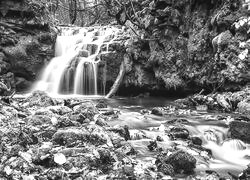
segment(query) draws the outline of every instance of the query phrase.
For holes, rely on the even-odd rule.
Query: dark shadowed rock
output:
[[[196,166],[196,160],[193,156],[188,153],[184,151],[180,150],[180,151],[175,152],[165,159],[165,163],[168,164],[172,165],[174,168],[175,173],[179,173],[184,172],[186,174],[194,173],[193,172]]]
[[[180,138],[183,139],[187,139],[189,136],[189,131],[186,129],[184,128],[174,127],[170,130],[169,135],[172,139]]]
[[[174,176],[173,175],[175,174],[174,167],[172,165],[168,164],[164,164],[166,163],[162,164],[158,167],[158,171],[164,173],[166,175]]]
[[[96,105],[96,108],[107,108],[107,104],[104,100],[100,100]]]
[[[250,115],[248,114],[250,114],[250,98],[244,100],[240,102],[239,101],[237,108],[238,106],[238,111],[241,113]]]
[[[250,122],[240,121],[232,121],[229,126],[229,131],[231,138],[239,139],[247,143],[250,143]]]
[[[89,129],[81,128],[71,128],[61,129],[56,132],[53,136],[53,141],[55,144],[64,145],[68,147],[72,147],[83,144],[88,143],[96,145],[101,145],[106,143],[107,141],[107,135],[100,129],[94,126],[92,127],[94,128],[87,128]]]
[[[128,126],[126,125],[122,127],[121,126],[109,127],[108,126],[107,130],[110,131],[117,133],[122,137],[125,138],[126,141],[131,139],[130,134],[128,128]]]
[[[162,116],[163,116],[164,112],[161,108],[157,107],[156,107],[152,109],[151,113],[155,115]]]
[[[108,126],[107,122],[102,118],[98,117],[96,121],[96,124],[100,126]]]
[[[191,142],[195,145],[201,146],[202,144],[202,139],[201,139],[198,137],[191,137]]]

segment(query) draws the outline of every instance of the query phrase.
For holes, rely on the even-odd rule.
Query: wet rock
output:
[[[166,175],[174,176],[175,173],[174,168],[172,165],[168,164],[164,164],[166,163],[162,164],[158,167],[158,171],[164,173]]]
[[[168,164],[172,165],[174,169],[175,173],[182,173],[188,174],[193,173],[194,170],[196,166],[196,160],[193,156],[186,152],[181,150],[176,152],[175,152],[165,159],[165,163]]]
[[[157,142],[155,141],[150,141],[148,146],[147,146],[149,150],[149,151],[153,151],[157,149]]]
[[[186,129],[185,128],[173,127],[174,128],[170,129],[169,136],[173,139],[179,138],[183,139],[187,139],[189,136],[189,131]]]
[[[156,142],[157,141],[161,142],[165,140],[161,137],[159,136],[157,136],[156,138]]]
[[[128,128],[128,126],[126,125],[122,127],[120,126],[111,127],[107,128],[107,130],[113,132],[117,133],[127,141],[127,140],[131,140],[130,134]]]
[[[114,110],[109,110],[103,113],[102,114],[106,116],[116,115],[114,114],[116,114]]]
[[[113,133],[110,135],[112,143],[115,148],[119,148],[126,142],[125,139],[116,133]]]
[[[144,114],[150,114],[150,110],[146,109],[143,109],[139,111],[141,112],[139,113]]]
[[[55,164],[53,159],[53,155],[49,153],[48,154],[42,153],[38,153],[40,154],[35,154],[32,159],[32,162],[36,165],[38,165],[43,166],[47,168],[56,166],[56,164]]]
[[[44,141],[50,141],[55,133],[57,132],[57,128],[53,126],[49,126],[45,128],[44,128],[42,132],[38,133],[40,138]]]
[[[51,106],[47,107],[47,109],[56,114],[62,115],[67,114],[71,112],[72,112],[72,110],[66,106]]]
[[[107,122],[102,118],[98,117],[100,118],[97,118],[96,123],[97,125],[102,126],[108,126]]]
[[[34,116],[30,116],[25,119],[27,122],[33,126],[37,126],[48,125],[52,125],[51,118],[49,116],[45,115],[32,115]]]
[[[218,103],[221,107],[227,111],[230,111],[232,109],[230,104],[229,104],[227,99],[224,95],[218,94],[216,97],[216,99]]]
[[[82,124],[84,123],[88,123],[90,121],[94,121],[94,117],[97,112],[95,108],[93,107],[81,107],[83,108],[79,108],[75,110],[74,111],[70,117],[70,119],[71,119],[78,122]]]
[[[191,137],[191,142],[195,145],[201,146],[202,144],[202,139],[201,139],[198,137]]]
[[[126,143],[122,145],[123,146],[115,150],[116,153],[119,159],[119,156],[122,160],[124,157],[124,155],[135,155],[137,153],[133,146],[131,144],[127,143]]]
[[[100,100],[96,105],[96,108],[107,108],[107,104],[104,100]]]
[[[0,52],[0,75],[4,74],[8,72],[10,68],[10,64],[4,61],[3,60],[1,57],[2,57],[2,53]]]
[[[100,163],[104,165],[110,165],[114,160],[114,159],[111,154],[109,150],[102,148],[100,148],[96,151],[98,151],[100,159]]]
[[[89,129],[81,128],[69,128],[67,129],[61,129],[56,132],[53,136],[53,141],[55,144],[64,145],[62,146],[72,147],[83,144],[88,143],[97,145],[101,145],[106,143],[107,141],[106,135],[102,132],[97,129],[93,128],[92,131],[87,130]]]
[[[241,180],[245,180],[250,178],[250,167],[248,164],[248,168],[243,171],[239,176],[238,178]]]
[[[63,116],[65,117],[60,117],[58,120],[57,126],[60,128],[68,127],[73,126],[79,127],[81,124],[79,122],[71,120],[71,119],[66,116],[67,117]]]
[[[197,107],[196,105],[196,110],[199,111],[207,111],[208,110],[208,106],[206,105],[198,105]]]
[[[31,107],[33,106],[42,107],[46,107],[55,105],[55,101],[44,92],[42,91],[36,91],[32,93],[33,94],[24,100],[29,104],[27,105]]]
[[[237,107],[239,112],[244,114],[248,114],[249,116],[250,112],[250,98],[248,99],[246,99],[240,102],[239,102]]]
[[[89,111],[96,113],[98,112],[97,108],[95,107],[93,103],[88,101],[89,102],[72,102],[74,106],[73,107],[73,112],[76,114],[82,113],[83,112],[81,111],[86,112],[86,108],[88,112]]]
[[[250,124],[249,122],[239,121],[232,121],[229,126],[229,131],[231,138],[238,139],[242,140],[243,142],[250,143]]]
[[[163,116],[164,112],[162,109],[163,108],[156,107],[152,109],[151,113],[155,115],[162,116]]]
[[[46,174],[46,179],[52,180],[59,179],[63,179],[68,180],[70,179],[67,174],[66,174],[60,169],[50,169]]]
[[[39,108],[41,109],[37,109],[34,114],[35,115],[39,115],[43,116],[52,117],[54,116],[54,113],[51,111],[45,108]]]
[[[189,124],[189,121],[187,119],[179,118],[177,119],[175,119],[167,121],[166,124]]]

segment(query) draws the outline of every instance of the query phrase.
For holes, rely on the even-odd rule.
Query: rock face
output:
[[[27,90],[34,81],[44,65],[49,60],[54,56],[53,50],[53,46],[55,42],[55,33],[51,32],[49,28],[48,21],[45,17],[46,16],[42,10],[41,12],[36,9],[41,7],[33,7],[31,2],[24,0],[17,1],[13,0],[4,0],[0,2],[0,65],[0,79],[4,79],[6,81],[11,83],[11,87],[15,88],[19,91]],[[11,82],[9,78],[10,74],[13,76]]]
[[[126,78],[124,86],[141,88],[148,92],[158,90],[187,88],[194,92],[203,88],[210,92],[217,90],[237,90],[249,81],[249,57],[248,53],[250,49],[249,32],[250,22],[247,14],[249,12],[244,5],[244,1],[233,0],[229,1],[225,0],[219,1],[208,0],[208,1],[189,0],[177,1],[159,1],[154,2],[146,1],[142,3],[143,7],[138,13],[141,19],[143,30],[137,32],[141,37],[135,38],[128,40],[126,45],[127,51],[131,53],[133,58],[133,69]]]

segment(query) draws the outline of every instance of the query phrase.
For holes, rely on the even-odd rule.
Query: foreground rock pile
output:
[[[177,100],[176,102],[182,106],[189,107],[195,107],[198,109],[203,107],[203,108],[211,110],[221,110],[227,112],[237,111],[244,114],[249,115],[250,111],[250,88],[246,86],[243,90],[234,92],[217,93],[205,95],[197,94],[184,99]]]
[[[190,123],[184,119],[174,119],[161,126],[156,129],[163,134],[153,138],[139,130],[131,130],[126,126],[109,126],[107,121],[111,118],[119,118],[118,112],[107,109],[107,104],[103,101],[95,102],[87,100],[67,99],[68,100],[57,99],[53,99],[42,92],[35,92],[26,99],[13,99],[9,105],[1,101],[0,106],[0,178],[4,180],[11,179],[19,179],[30,180],[37,179],[41,180],[50,179],[75,179],[79,180],[88,178],[97,179],[158,179],[169,178],[177,176],[182,177],[195,177],[194,171],[197,165],[211,158],[212,154],[209,150],[202,147],[202,140],[196,137],[192,137],[182,124]],[[143,160],[138,157],[138,152],[133,145],[133,140],[142,138],[149,139],[148,150],[153,153],[151,157],[147,157],[147,160]],[[156,113],[158,111],[164,114],[173,112],[181,114],[186,111],[168,108],[155,108],[152,112]],[[182,144],[174,143],[170,146],[161,146],[167,137],[173,140],[182,140]],[[205,173],[204,177],[219,177],[216,173],[210,172],[210,174]],[[145,110],[141,113],[152,113],[149,111]]]

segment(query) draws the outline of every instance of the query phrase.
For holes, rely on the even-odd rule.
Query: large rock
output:
[[[178,127],[174,127],[170,129],[169,136],[173,139],[179,138],[183,139],[187,139],[189,136],[189,131],[187,129]]]
[[[51,106],[56,104],[55,101],[44,92],[40,91],[36,91],[34,92],[27,98],[24,100],[26,101],[28,106],[33,107],[31,106],[46,107]]]
[[[249,115],[250,113],[250,98],[244,100],[239,103],[238,104],[238,110],[240,113],[247,114]]]
[[[73,147],[82,144],[88,143],[96,145],[102,145],[108,142],[108,137],[104,132],[103,130],[96,128],[98,127],[93,127],[93,129],[79,128],[71,128],[61,129],[56,132],[53,137],[53,141],[55,144],[64,145],[68,147]]]
[[[250,122],[242,121],[232,121],[229,126],[229,131],[231,138],[238,139],[239,139],[247,143],[250,143]]]
[[[181,150],[176,152],[175,152],[165,159],[165,163],[168,164],[172,165],[174,169],[175,173],[179,173],[184,172],[185,174],[189,174],[193,172],[196,166],[196,160],[193,156],[186,152]]]

